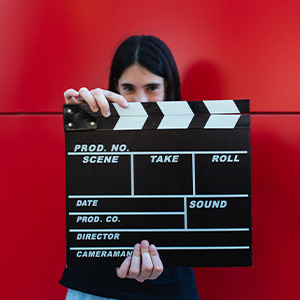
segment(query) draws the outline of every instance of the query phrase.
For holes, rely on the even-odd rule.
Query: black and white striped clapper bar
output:
[[[147,103],[129,103],[129,107],[125,109],[115,104],[110,104],[111,116],[105,119],[100,112],[95,113],[90,110],[87,104],[65,104],[63,110],[64,114],[66,174],[67,241],[67,267],[87,267],[118,266],[127,256],[132,255],[133,246],[144,239],[157,246],[164,266],[252,266],[251,185],[250,158],[250,125],[249,100],[214,100],[212,101],[170,101]]]

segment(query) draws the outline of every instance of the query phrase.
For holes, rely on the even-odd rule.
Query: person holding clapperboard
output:
[[[127,257],[118,269],[105,267],[92,269],[86,268],[66,268],[60,281],[62,285],[69,288],[66,299],[70,300],[125,299],[164,299],[181,300],[185,299],[194,300],[199,299],[192,268],[164,268],[156,247],[150,244],[146,239],[135,245],[132,257]],[[176,64],[172,54],[164,42],[153,36],[132,36],[123,42],[116,51],[111,66],[109,81],[109,91],[98,88],[90,91],[84,87],[79,90],[69,89],[64,93],[66,103],[88,103],[92,111],[96,112],[100,109],[103,116],[110,117],[109,102],[115,102],[125,109],[129,102],[149,102],[169,100],[181,100],[180,81]]]

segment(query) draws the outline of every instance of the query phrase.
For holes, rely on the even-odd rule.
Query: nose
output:
[[[146,94],[145,95],[144,91],[139,91],[136,93],[135,102],[148,102],[148,98]]]

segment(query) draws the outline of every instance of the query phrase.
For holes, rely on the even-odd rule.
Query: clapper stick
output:
[[[156,245],[165,266],[252,266],[251,187],[250,156],[250,129],[249,100],[187,101],[145,103],[129,103],[129,107],[124,109],[115,104],[110,104],[111,117],[105,119],[100,112],[95,113],[90,110],[87,104],[64,104],[64,124],[66,140],[66,192],[67,222],[67,267],[86,267],[119,266],[126,256],[131,255],[135,243],[147,239]]]

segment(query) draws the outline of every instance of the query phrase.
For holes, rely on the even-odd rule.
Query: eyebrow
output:
[[[146,84],[146,85],[142,87],[154,87],[152,86],[158,87],[162,85],[161,83],[157,83],[153,82],[153,83]],[[124,87],[134,87],[134,85],[130,83],[122,83],[121,86]]]

